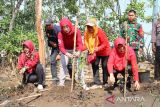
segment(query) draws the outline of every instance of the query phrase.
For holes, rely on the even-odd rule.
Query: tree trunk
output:
[[[38,38],[39,46],[39,51],[40,61],[43,66],[44,68],[45,66],[45,43],[43,31],[42,24],[42,18],[41,20],[42,12],[42,0],[36,0],[35,3],[36,18],[36,29]]]
[[[21,4],[22,4],[23,0],[19,0],[16,5],[16,6],[13,11],[12,15],[12,19],[11,19],[9,28],[9,32],[11,32],[13,28],[15,19],[18,12]]]

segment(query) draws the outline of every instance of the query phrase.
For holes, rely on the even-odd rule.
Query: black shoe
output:
[[[128,92],[132,92],[132,89],[127,87],[126,89]]]

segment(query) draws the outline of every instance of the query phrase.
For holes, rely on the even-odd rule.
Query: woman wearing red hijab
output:
[[[39,54],[40,53],[36,52],[33,42],[31,40],[27,40],[25,41],[24,41],[22,45],[23,45],[23,50],[19,57],[18,58],[18,67],[19,73],[23,75],[23,79],[22,83],[25,84],[29,83],[30,82],[38,82],[38,87],[36,87],[40,90],[44,89],[43,88],[44,83],[43,85],[43,83],[45,78],[44,70],[41,64],[40,63]]]
[[[61,31],[58,35],[59,51],[60,49],[61,59],[60,69],[59,82],[59,86],[64,86],[65,78],[68,70],[67,68],[69,61],[70,60],[74,57],[79,57],[82,49],[82,42],[81,33],[79,29],[77,27],[76,40],[76,53],[73,54],[74,40],[75,27],[74,27],[69,19],[65,18],[61,19],[60,23]],[[71,73],[70,74],[71,76]]]
[[[140,87],[139,82],[138,71],[138,67],[135,53],[134,51],[130,46],[126,46],[125,42],[126,41],[122,38],[117,38],[114,43],[114,47],[111,52],[109,57],[107,67],[108,67],[108,71],[110,75],[110,81],[115,84],[114,85],[116,88],[117,84],[117,79],[118,81],[117,77],[118,73],[122,74],[123,78],[125,74],[125,69],[127,65],[126,64],[126,47],[127,47],[127,54],[128,64],[131,65],[131,70],[129,70],[127,71],[129,75],[129,76],[133,75],[134,83],[135,81],[135,86],[136,90],[139,90]],[[131,88],[131,81],[129,80],[127,86],[129,88]],[[129,79],[131,78],[127,78]],[[133,72],[130,72],[131,71]]]

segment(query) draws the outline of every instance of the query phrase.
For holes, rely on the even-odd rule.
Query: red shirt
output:
[[[28,68],[27,71],[29,73],[31,73],[35,70],[36,66],[39,62],[39,53],[34,51],[34,46],[32,42],[33,41],[28,40],[24,42],[23,45],[27,46],[29,49],[32,55],[31,58],[28,58],[24,52],[22,52],[18,58],[18,70],[22,69],[23,67],[27,67]]]
[[[109,56],[111,50],[108,38],[104,31],[102,29],[98,28],[98,33],[97,33],[99,45],[98,43],[98,51],[96,53],[97,56]],[[87,48],[85,45],[85,43],[82,50],[86,50]]]
[[[123,71],[125,69],[126,65],[126,59],[125,54],[122,54],[118,53],[117,48],[119,43],[120,44],[124,44],[125,46],[125,40],[123,38],[119,38],[117,39],[116,39],[114,44],[115,46],[112,50],[109,57],[107,65],[108,69],[109,74],[110,73],[113,73],[113,69],[120,71]],[[137,81],[139,80],[138,73],[138,67],[135,53],[133,49],[131,47],[127,46],[128,56],[128,63],[131,63],[132,70],[134,79],[136,81],[137,79]]]
[[[65,19],[63,19],[60,21],[61,31],[58,35],[58,39],[59,47],[60,51],[65,54],[66,52],[66,50],[73,50],[74,44],[74,32],[75,28],[69,20],[70,19],[63,18]],[[82,42],[81,33],[79,29],[77,29],[76,38],[76,49],[77,51],[81,51],[82,49]],[[62,27],[64,27],[62,26],[66,25],[70,28],[70,32],[68,33],[66,33],[64,32]]]

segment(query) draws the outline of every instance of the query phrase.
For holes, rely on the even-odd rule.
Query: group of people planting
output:
[[[109,41],[107,36],[105,32],[98,26],[95,18],[91,18],[87,20],[85,30],[82,37],[80,29],[73,25],[71,21],[67,18],[62,18],[60,21],[60,27],[53,24],[53,19],[47,19],[45,22],[45,28],[46,36],[48,41],[48,45],[51,49],[50,61],[51,67],[51,71],[53,83],[55,83],[59,86],[65,86],[65,79],[68,72],[71,78],[73,78],[73,74],[72,63],[73,59],[76,59],[76,63],[75,78],[76,81],[80,79],[80,83],[84,90],[89,90],[85,82],[84,63],[83,58],[90,64],[92,65],[93,77],[93,81],[94,85],[102,85],[105,87],[107,87],[109,83],[112,83],[115,89],[118,85],[118,75],[120,74],[124,81],[127,75],[126,84],[127,88],[131,88],[132,76],[134,84],[136,90],[140,89],[138,70],[137,58],[139,50],[143,50],[144,42],[144,33],[141,24],[137,23],[136,16],[136,11],[131,9],[128,13],[128,18],[126,26],[120,29],[121,31],[119,36],[115,39],[113,48],[110,47]],[[36,82],[38,84],[37,88],[42,91],[45,79],[45,74],[42,65],[40,64],[38,52],[36,52],[33,42],[27,39],[22,45],[23,46],[23,50],[18,60],[18,67],[19,73],[23,74],[23,83],[26,84],[34,80],[34,75],[38,76]],[[156,57],[160,58],[158,40],[159,31],[157,28],[157,22],[154,29],[155,33],[156,32],[152,41],[154,45],[154,52],[156,53]],[[155,79],[158,80],[160,79],[160,72],[158,70],[159,64],[157,68],[155,74]],[[103,77],[102,83],[99,74],[99,64],[101,64]],[[59,78],[57,75],[57,71],[56,67],[58,61],[60,61]],[[87,55],[84,55],[84,51],[87,52]],[[160,60],[156,60],[159,62]],[[160,22],[159,25],[160,28]]]

